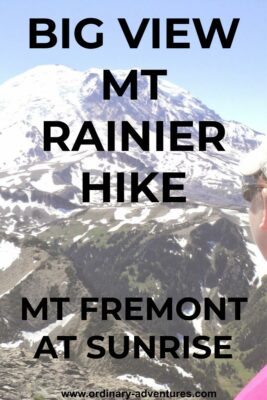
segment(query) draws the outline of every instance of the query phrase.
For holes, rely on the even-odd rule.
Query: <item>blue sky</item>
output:
[[[28,69],[41,64],[63,64],[83,71],[91,67],[130,69],[135,67],[146,68],[163,68],[168,70],[168,79],[185,88],[226,119],[233,119],[247,124],[252,128],[267,132],[266,108],[267,104],[267,26],[266,22],[267,10],[267,0],[142,0],[48,0],[44,1],[28,0],[2,0],[0,4],[0,48],[1,54],[0,83]],[[72,28],[81,19],[92,17],[101,19],[104,23],[101,29],[104,35],[104,46],[95,50],[85,50],[72,41],[70,49],[62,49],[58,46],[53,49],[29,49],[29,18],[42,18],[53,18],[58,25],[62,18],[70,18]],[[227,29],[233,18],[241,18],[232,49],[222,49],[218,41],[214,42],[211,49],[201,49],[193,24],[188,25],[188,38],[192,46],[189,50],[177,49],[165,49],[165,18],[200,18],[206,28],[214,17],[220,18]],[[161,49],[151,49],[151,30],[148,29],[139,48],[135,50],[129,49],[117,21],[118,17],[125,17],[131,27],[136,28],[143,17],[152,18],[161,18]]]

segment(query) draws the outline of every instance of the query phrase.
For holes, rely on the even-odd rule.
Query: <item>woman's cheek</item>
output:
[[[249,217],[251,230],[254,240],[259,248],[265,259],[267,260],[267,232],[260,229],[260,225],[262,220],[263,214],[263,210],[258,208],[257,212],[252,203],[249,213]]]

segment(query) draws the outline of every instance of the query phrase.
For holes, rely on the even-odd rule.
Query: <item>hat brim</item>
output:
[[[239,169],[240,173],[244,175],[251,175],[255,174],[260,171],[261,167],[261,151],[260,147],[250,153],[240,162]]]
[[[267,135],[264,135],[260,146],[255,149],[255,150],[244,156],[243,160],[240,161],[239,168],[240,172],[244,175],[251,175],[255,174],[260,171],[262,171],[266,177],[267,179]]]

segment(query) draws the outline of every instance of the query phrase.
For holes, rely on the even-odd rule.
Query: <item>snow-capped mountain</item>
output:
[[[54,194],[59,194],[73,205],[81,205],[82,171],[91,171],[95,176],[96,181],[101,179],[103,171],[114,173],[111,180],[115,185],[115,172],[124,171],[139,171],[143,176],[151,171],[186,172],[185,193],[192,199],[221,203],[222,194],[228,194],[223,203],[233,204],[240,199],[238,190],[240,183],[237,167],[241,153],[255,147],[260,140],[260,134],[237,122],[224,121],[212,110],[207,107],[185,90],[164,80],[160,80],[158,95],[158,100],[149,100],[150,83],[147,77],[140,77],[138,84],[138,100],[130,100],[128,93],[122,97],[112,96],[110,101],[103,100],[103,71],[94,69],[81,72],[62,66],[51,65],[37,67],[1,85],[0,90],[0,163],[1,167],[0,184],[2,188],[28,190],[29,194],[36,191]],[[116,122],[116,148],[120,149],[120,121],[128,121],[140,132],[142,121],[150,121],[151,140],[155,142],[155,121],[164,121],[164,139],[166,151],[143,152],[136,143],[130,143],[130,151],[96,151],[95,146],[82,146],[79,152],[64,152],[56,145],[51,147],[51,152],[44,152],[43,147],[43,121],[64,121],[70,128],[70,136],[66,143],[71,147],[84,121],[92,121],[103,144],[107,142],[107,120]],[[198,122],[210,120],[221,122],[225,126],[226,133],[223,143],[225,152],[218,152],[211,144],[205,152],[198,152]],[[194,128],[190,128],[192,139],[181,140],[181,143],[194,144],[194,152],[169,152],[169,121],[194,121]],[[126,77],[127,71],[115,71],[114,76],[120,82]],[[157,182],[152,190],[160,190]],[[25,192],[29,203],[31,196]],[[99,202],[99,197],[94,201]]]
[[[102,99],[103,79],[101,70],[91,69],[83,73],[63,66],[40,66],[0,85],[0,326],[0,355],[4,365],[0,370],[0,398],[4,400],[17,399],[20,394],[26,398],[43,398],[34,395],[42,388],[45,398],[53,398],[56,389],[73,386],[74,377],[83,388],[143,389],[178,389],[184,388],[217,390],[219,400],[229,400],[236,394],[250,376],[265,363],[266,331],[266,291],[266,268],[250,238],[247,213],[241,201],[240,190],[240,178],[237,167],[242,153],[256,147],[263,135],[239,123],[226,121],[183,89],[164,80],[160,80],[158,100],[149,101],[149,81],[143,77],[139,80],[139,100],[130,100],[128,94],[120,98],[113,96],[109,102]],[[216,320],[205,322],[202,315],[194,323],[171,321],[167,324],[157,321],[151,325],[145,322],[108,321],[107,325],[93,317],[88,321],[80,321],[80,297],[101,296],[124,298],[130,296],[151,296],[160,302],[169,297],[194,296],[201,302],[207,296],[214,300],[223,297],[250,297],[243,321],[233,321],[229,310],[229,319],[220,323]],[[205,334],[209,335],[231,333],[234,342],[234,362],[221,363],[175,359],[128,359],[122,362],[109,359],[95,361],[86,359],[86,342],[89,332],[117,337],[139,335],[145,338],[151,333],[181,335]],[[43,150],[43,121],[63,120],[70,128],[69,147],[73,143],[84,121],[92,121],[104,146],[107,138],[107,120],[114,121],[118,126],[116,133],[116,149],[120,149],[120,121],[129,121],[139,132],[142,121],[151,121],[151,135],[154,142],[156,137],[155,121],[164,121],[166,150],[169,148],[169,121],[193,121],[192,138],[183,142],[195,146],[196,152],[142,151],[137,144],[131,143],[129,151],[97,152],[93,146],[86,146],[77,152],[65,152],[53,145],[50,153]],[[186,172],[185,189],[188,200],[186,204],[114,204],[104,205],[98,197],[93,204],[82,204],[82,172],[91,171],[100,181],[103,171],[112,173],[138,171],[143,177],[151,171]],[[69,297],[73,300],[67,307],[63,321],[57,321],[54,309],[47,321],[31,318],[26,321],[21,321],[21,298],[26,295],[34,305],[42,297]],[[72,361],[66,363],[61,360],[33,359],[33,353],[43,335],[49,335],[55,344],[55,349],[61,358],[63,342],[57,342],[57,334],[79,335],[80,342],[75,346]],[[225,126],[224,152],[219,152],[211,146],[206,152],[198,152],[198,121],[213,121],[221,122]],[[116,80],[123,81],[127,71],[115,71]],[[160,180],[154,184],[153,193],[160,192]]]

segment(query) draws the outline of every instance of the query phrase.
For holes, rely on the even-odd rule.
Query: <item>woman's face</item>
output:
[[[249,212],[249,217],[252,234],[255,241],[261,252],[267,261],[267,186],[267,181],[260,176],[257,183],[262,186],[266,187],[266,189],[263,189],[255,194],[251,202]]]

